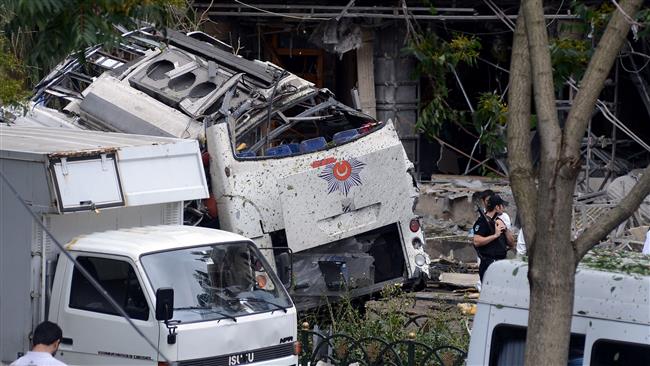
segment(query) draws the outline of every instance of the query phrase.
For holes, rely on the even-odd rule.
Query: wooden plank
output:
[[[376,119],[376,102],[374,76],[373,45],[374,41],[372,31],[368,30],[363,30],[362,41],[361,47],[357,51],[357,66],[358,88],[362,111]]]
[[[479,274],[461,273],[451,273],[445,272],[440,274],[439,279],[440,283],[441,283],[457,287],[461,287],[465,288],[470,287],[475,287],[479,280]]]

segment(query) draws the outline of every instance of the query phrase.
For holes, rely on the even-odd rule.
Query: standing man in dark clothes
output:
[[[489,197],[496,194],[495,193],[492,189],[487,189],[476,193],[476,197],[479,199],[482,206],[481,208],[484,209],[487,207],[487,202]]]
[[[498,213],[508,203],[499,196],[495,194],[488,198],[486,206],[486,211],[484,215],[480,215],[474,226],[474,230],[473,243],[479,255],[480,260],[479,273],[481,281],[489,265],[495,261],[506,258],[507,251],[515,246],[514,240],[512,240],[513,236],[506,234],[508,230],[505,223],[498,217]]]

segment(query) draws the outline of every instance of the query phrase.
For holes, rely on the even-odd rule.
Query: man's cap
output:
[[[487,205],[489,207],[495,207],[498,205],[502,205],[507,206],[508,204],[508,202],[502,199],[499,195],[495,194],[488,198]]]

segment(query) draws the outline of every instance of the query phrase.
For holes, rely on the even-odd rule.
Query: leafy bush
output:
[[[365,309],[354,305],[348,298],[334,305],[328,304],[326,311],[327,318],[321,320],[321,327],[329,330],[324,332],[333,335],[343,334],[350,338],[334,337],[332,341],[332,356],[339,360],[362,360],[364,352],[371,361],[375,361],[386,344],[401,341],[412,340],[433,348],[452,346],[467,351],[469,343],[469,334],[468,330],[469,317],[460,314],[455,307],[445,306],[435,306],[443,311],[432,311],[414,318],[414,314],[408,310],[414,306],[415,300],[414,294],[403,293],[401,286],[390,285],[383,289],[380,300],[366,303]],[[392,348],[403,360],[407,360],[407,343],[397,344]],[[425,347],[416,346],[416,365],[430,352]],[[443,350],[438,354],[444,359],[456,359],[459,354]],[[312,315],[302,319],[312,324],[316,317]],[[313,346],[305,345],[304,350],[310,350]],[[390,352],[383,358],[384,362],[390,357]]]
[[[423,132],[430,138],[436,137],[444,123],[463,123],[465,119],[465,112],[450,107],[446,100],[450,91],[447,86],[447,77],[451,70],[461,62],[472,66],[476,64],[481,46],[479,39],[473,36],[457,35],[449,42],[442,39],[434,33],[426,34],[414,34],[405,50],[412,55],[419,61],[416,70],[416,77],[426,77],[429,81],[433,92],[430,101],[424,105],[420,113],[416,126],[419,131]]]

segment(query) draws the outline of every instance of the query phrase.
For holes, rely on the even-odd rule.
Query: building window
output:
[[[590,365],[595,366],[635,365],[650,365],[650,345],[617,341],[605,339],[599,339],[593,344]]]
[[[141,320],[149,320],[149,307],[139,282],[131,265],[126,262],[112,259],[92,257],[78,257],[77,260],[126,312],[131,318]],[[72,308],[114,315],[120,315],[110,304],[75,267],[72,278],[69,306]]]

